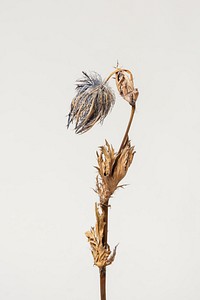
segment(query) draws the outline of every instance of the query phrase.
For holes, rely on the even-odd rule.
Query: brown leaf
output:
[[[98,266],[100,268],[104,267],[111,264],[113,262],[115,254],[116,254],[116,246],[112,254],[111,253],[109,245],[105,246],[103,244],[103,239],[104,229],[105,225],[103,212],[100,212],[96,202],[95,206],[96,216],[96,223],[95,228],[93,227],[92,226],[91,230],[86,232],[85,234],[91,247],[91,251],[94,259],[94,265]]]
[[[110,255],[107,260],[107,265],[113,264],[112,263],[114,260],[116,255],[116,251],[118,246],[118,244],[117,244],[114,249],[112,253]]]

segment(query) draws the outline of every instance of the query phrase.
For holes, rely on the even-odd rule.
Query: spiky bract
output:
[[[132,162],[135,153],[134,148],[131,144],[130,140],[127,140],[120,153],[115,153],[113,148],[106,140],[106,145],[100,147],[100,151],[97,155],[98,165],[97,169],[99,174],[96,178],[96,190],[99,195],[101,204],[107,204],[109,199],[118,187],[123,187],[123,185],[119,186],[119,182],[124,178]]]

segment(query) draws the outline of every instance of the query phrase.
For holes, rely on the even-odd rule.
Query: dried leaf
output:
[[[107,265],[113,264],[112,263],[114,260],[116,255],[116,251],[118,246],[118,244],[117,244],[114,249],[113,251],[110,255],[107,261]]]
[[[105,226],[104,216],[103,212],[100,212],[96,202],[95,206],[96,216],[96,223],[95,228],[92,227],[90,231],[88,231],[85,233],[89,243],[90,243],[91,249],[92,254],[94,259],[94,265],[98,266],[100,268],[110,265],[114,260],[114,259],[116,252],[116,246],[115,248],[113,252],[114,253],[111,253],[109,245],[104,246],[103,243],[104,228]]]

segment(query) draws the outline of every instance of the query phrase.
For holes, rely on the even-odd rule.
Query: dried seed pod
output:
[[[115,75],[116,73],[115,81],[116,79],[116,85],[119,92],[122,97],[127,101],[128,101],[131,106],[134,106],[136,101],[139,94],[138,90],[135,88],[134,87],[133,77],[131,72],[129,70],[123,69],[117,69]]]
[[[83,72],[83,78],[77,81],[76,89],[77,93],[73,100],[72,100],[70,112],[68,116],[67,128],[71,123],[75,122],[75,133],[83,133],[87,131],[92,128],[95,123],[100,122],[102,123],[108,113],[111,109],[115,102],[115,98],[114,94],[112,90],[107,83],[103,83],[101,76],[98,73],[94,72],[89,75]]]

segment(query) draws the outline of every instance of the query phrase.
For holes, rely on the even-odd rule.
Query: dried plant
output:
[[[124,178],[132,162],[135,153],[134,148],[131,144],[128,135],[135,111],[136,102],[139,92],[134,87],[133,77],[131,72],[126,69],[122,69],[117,67],[115,71],[111,73],[105,81],[102,81],[101,76],[96,73],[89,74],[90,76],[83,72],[84,78],[79,80],[76,87],[77,93],[71,104],[71,109],[68,118],[68,126],[75,120],[75,133],[83,133],[90,129],[98,121],[102,122],[114,104],[114,95],[107,83],[110,78],[115,75],[116,85],[120,95],[131,105],[131,115],[125,133],[118,151],[116,153],[113,147],[106,141],[104,146],[101,146],[99,152],[97,152],[97,157],[98,167],[97,165],[98,174],[96,178],[96,192],[99,197],[99,204],[95,203],[96,225],[86,232],[86,236],[90,245],[95,265],[99,268],[100,276],[100,290],[101,300],[106,300],[106,267],[114,261],[117,246],[116,245],[112,253],[107,241],[108,237],[108,216],[109,200],[113,194],[119,187],[123,187],[124,184],[119,185],[120,181]]]

